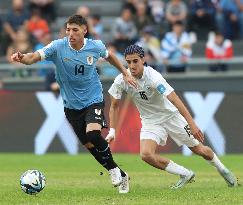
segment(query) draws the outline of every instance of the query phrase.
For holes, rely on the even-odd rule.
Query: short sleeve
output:
[[[56,41],[52,41],[51,43],[41,49],[37,50],[37,53],[38,51],[41,57],[41,60],[51,60],[49,61],[53,60],[53,58],[56,54]]]
[[[107,58],[109,54],[108,55],[108,50],[107,50],[105,45],[104,44],[101,40],[96,40],[96,45],[97,45],[100,52],[100,57],[105,58]]]
[[[116,99],[121,99],[123,91],[124,91],[124,83],[122,75],[120,75],[122,74],[118,75],[114,81],[114,82],[108,91],[109,94]]]
[[[158,93],[162,94],[166,96],[170,94],[170,93],[175,90],[167,83],[167,82],[162,76],[161,74],[154,70],[153,70],[152,74],[151,72],[153,84]]]

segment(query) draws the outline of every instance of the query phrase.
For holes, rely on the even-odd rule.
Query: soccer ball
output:
[[[40,171],[36,170],[26,170],[28,171],[24,172],[20,178],[20,182],[21,188],[24,192],[31,195],[39,193],[42,189],[43,190],[46,184],[46,180],[45,177]]]

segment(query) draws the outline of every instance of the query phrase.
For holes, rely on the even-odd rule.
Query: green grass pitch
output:
[[[129,194],[119,195],[117,188],[112,187],[108,173],[88,154],[80,154],[76,156],[72,156],[64,154],[49,154],[41,156],[36,156],[32,154],[8,154],[0,153],[0,205],[60,205],[113,205],[166,205],[170,204],[175,205],[211,205],[230,205],[243,204],[243,187],[229,188],[214,168],[198,156],[186,157],[179,155],[165,155],[183,166],[193,170],[196,174],[196,181],[179,190],[171,190],[169,187],[178,180],[178,177],[153,168],[142,162],[138,155],[120,154],[115,154],[114,158],[130,176],[130,186],[131,190]],[[21,174],[28,169],[37,169],[41,171],[45,174],[47,181],[47,185],[43,191],[35,196],[27,195],[20,189],[19,180]],[[231,169],[240,180],[243,179],[243,155],[228,155],[221,158],[225,165]]]

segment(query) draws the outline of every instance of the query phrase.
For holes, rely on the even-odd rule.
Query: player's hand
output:
[[[125,75],[123,75],[124,80],[135,88],[137,88],[137,84],[136,81],[131,75],[127,74]]]
[[[18,51],[18,52],[15,53],[11,55],[11,61],[14,62],[21,62],[22,58],[23,60],[24,54],[22,54],[22,53]]]
[[[105,139],[108,143],[112,142],[115,138],[115,129],[114,128],[110,128],[109,132]]]
[[[196,132],[192,133],[194,137],[202,143],[204,140],[204,136],[201,130],[199,129],[198,128]]]

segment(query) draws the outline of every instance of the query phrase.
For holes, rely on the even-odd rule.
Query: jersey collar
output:
[[[77,52],[82,51],[82,50],[85,46],[87,42],[87,38],[84,38],[84,43],[82,47],[78,50],[77,50],[73,48],[72,47],[70,44],[69,39],[68,42],[70,49]]]

